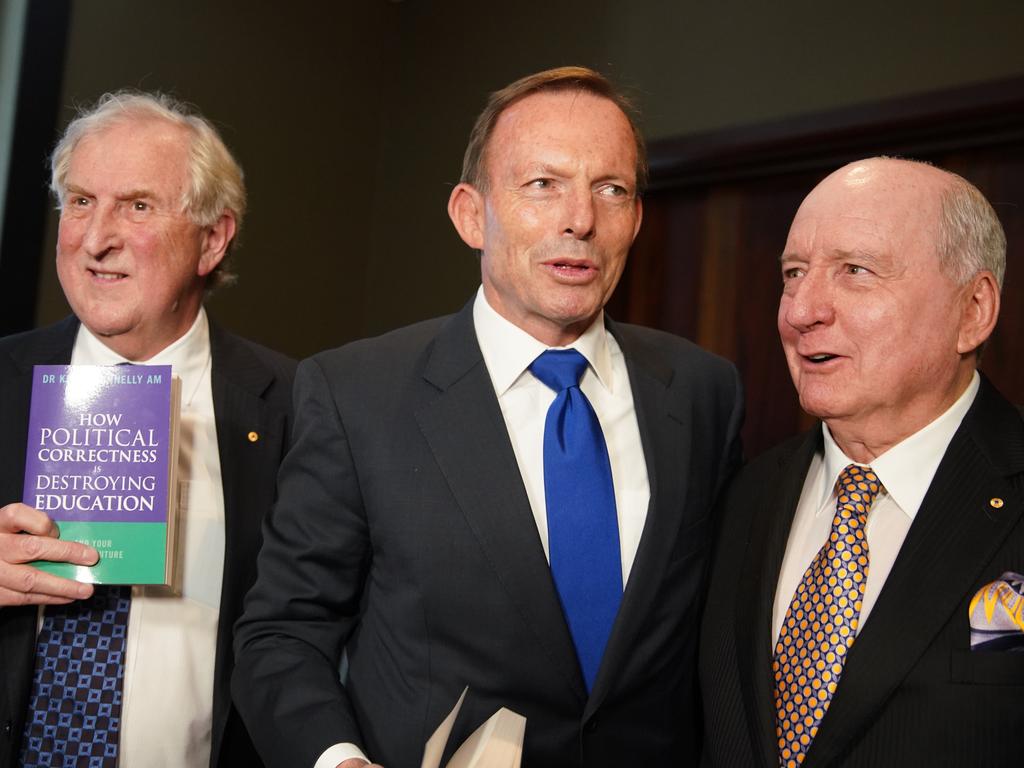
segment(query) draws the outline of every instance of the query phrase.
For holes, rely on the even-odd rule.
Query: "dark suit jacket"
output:
[[[504,421],[474,333],[471,302],[460,314],[424,323],[316,356],[301,364],[296,378],[296,440],[279,476],[280,499],[266,527],[257,580],[237,629],[234,697],[269,766],[309,766],[333,742],[355,742],[388,768],[419,766],[424,743],[468,684],[470,691],[450,742],[459,743],[498,708],[504,705],[526,716],[525,767],[635,764],[679,765],[696,757],[698,730],[695,679],[696,625],[710,543],[709,513],[719,488],[737,463],[742,396],[734,367],[675,336],[630,326],[608,324],[625,353],[650,480],[651,500],[643,536],[592,695],[587,695]],[[350,664],[346,687],[338,682],[337,667],[344,647]]]
[[[244,595],[255,579],[255,559],[261,543],[261,523],[274,500],[276,471],[287,446],[291,414],[290,396],[295,362],[210,324],[212,385],[225,506],[226,546],[215,668],[211,766],[258,765],[248,735],[230,701],[229,684],[233,660],[231,627],[241,611]],[[33,364],[68,364],[79,322],[73,316],[50,327],[0,339],[0,506],[22,498],[32,368]],[[0,609],[0,768],[16,765],[33,671],[37,609],[33,607]],[[247,439],[251,430],[259,433],[256,443]]]
[[[876,603],[851,650],[837,690],[804,763],[805,768],[871,766],[1021,766],[1020,734],[1024,721],[1024,654],[970,651],[968,604],[979,589],[1008,571],[1024,572],[1024,425],[1019,414],[983,377],[979,394],[949,446]],[[705,716],[705,766],[778,766],[773,703],[771,619],[775,591],[790,526],[811,457],[821,448],[820,427],[777,448],[745,467],[725,495],[707,606],[701,634],[700,678]],[[989,504],[994,497],[1005,501],[1000,509]]]

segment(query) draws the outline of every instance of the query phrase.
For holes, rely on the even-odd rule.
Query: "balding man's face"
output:
[[[806,198],[792,225],[782,259],[783,289],[777,321],[790,371],[804,410],[827,421],[834,434],[857,434],[864,442],[884,441],[882,435],[907,436],[940,415],[960,394],[972,375],[973,355],[962,354],[961,336],[968,291],[956,285],[939,266],[938,241],[943,176],[937,169],[895,161],[870,161],[832,174]]]

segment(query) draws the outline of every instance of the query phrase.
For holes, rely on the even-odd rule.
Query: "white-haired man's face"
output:
[[[181,127],[155,119],[128,119],[82,139],[72,152],[61,207],[57,252],[57,269],[61,285],[72,309],[85,326],[118,353],[132,360],[147,360],[185,333],[194,321],[202,301],[205,278],[221,260],[234,231],[234,220],[229,214],[212,227],[200,228],[180,206],[188,179],[188,136]]]

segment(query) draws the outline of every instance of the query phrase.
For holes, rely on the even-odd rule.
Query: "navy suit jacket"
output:
[[[978,396],[949,445],[884,586],[847,659],[838,687],[804,763],[804,768],[900,766],[1018,766],[1022,764],[1020,736],[1024,720],[1024,653],[971,651],[968,605],[979,589],[1009,571],[1024,572],[1024,424],[1020,415],[983,376]],[[701,634],[700,678],[705,713],[705,766],[778,766],[773,696],[771,623],[774,597],[791,524],[811,457],[822,448],[819,427],[761,456],[740,473],[724,497],[707,606]]]
[[[290,394],[296,364],[292,360],[225,331],[210,322],[211,376],[225,507],[226,547],[215,666],[211,759],[212,768],[259,765],[247,733],[230,701],[229,682],[233,665],[232,626],[241,611],[244,595],[255,579],[255,559],[261,543],[261,523],[274,501],[276,471],[287,447],[291,416]],[[32,366],[36,364],[69,364],[79,322],[72,316],[52,326],[0,339],[0,506],[22,499]],[[32,678],[36,630],[37,607],[0,608],[0,768],[16,767]],[[250,430],[260,434],[256,442],[248,440]]]
[[[670,334],[608,322],[625,355],[650,479],[651,499],[641,542],[593,692],[588,696],[498,402],[475,335],[471,302],[459,313],[317,355],[301,364],[296,378],[296,440],[280,475],[280,499],[266,527],[257,580],[237,629],[236,701],[268,766],[311,765],[331,743],[354,742],[388,768],[419,766],[424,743],[468,684],[470,691],[450,742],[458,743],[503,705],[527,717],[523,764],[532,768],[632,764],[683,765],[696,759],[699,735],[695,680],[696,632],[710,542],[710,510],[721,486],[738,462],[742,396],[735,367]],[[346,685],[336,675],[343,648],[349,663]]]

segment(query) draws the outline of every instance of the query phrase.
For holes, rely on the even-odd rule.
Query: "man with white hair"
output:
[[[827,177],[804,200],[793,221],[781,260],[782,291],[777,325],[801,406],[823,423],[752,462],[739,474],[725,496],[701,640],[700,672],[705,718],[704,766],[855,766],[1018,766],[1024,671],[1024,647],[1024,523],[1024,423],[1019,412],[977,370],[979,353],[998,321],[1006,242],[998,217],[979,191],[959,176],[923,163],[877,157],[848,165]]]
[[[277,466],[285,450],[291,415],[290,396],[294,362],[224,331],[208,320],[202,301],[209,289],[232,280],[226,264],[246,206],[242,171],[209,122],[164,95],[124,92],[103,96],[97,105],[71,122],[53,154],[51,185],[60,209],[56,270],[73,315],[52,326],[0,340],[0,459],[0,597],[0,767],[61,764],[151,766],[258,765],[246,732],[231,705],[228,684],[233,663],[231,628],[254,576],[262,520],[273,501]],[[92,565],[99,555],[93,547],[63,539],[47,514],[19,502],[22,491],[32,369],[37,364],[119,364],[125,362],[170,365],[181,379],[180,530],[177,567],[183,579],[180,596],[161,588],[96,586],[47,574],[30,564],[37,559]],[[85,664],[78,649],[95,643],[86,627],[100,627],[104,612],[122,617],[113,637],[108,678],[91,677],[106,693],[87,690]]]

